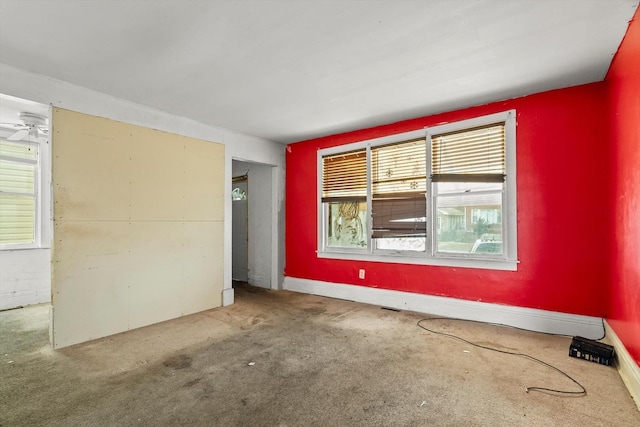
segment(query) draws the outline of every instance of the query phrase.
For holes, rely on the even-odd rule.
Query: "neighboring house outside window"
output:
[[[318,253],[320,257],[506,269],[515,270],[517,266],[515,146],[515,110],[322,150],[318,152],[318,186],[319,194],[318,225]],[[478,249],[483,241],[493,241],[491,253]]]

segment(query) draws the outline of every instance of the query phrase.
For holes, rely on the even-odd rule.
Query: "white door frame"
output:
[[[279,221],[280,204],[279,199],[280,185],[280,176],[282,172],[278,166],[273,164],[257,162],[240,158],[229,156],[226,161],[225,174],[225,262],[223,301],[224,306],[234,304],[234,294],[232,284],[232,253],[231,249],[232,241],[232,202],[231,198],[233,171],[233,161],[271,167],[271,187],[270,206],[266,209],[253,212],[249,207],[249,222],[252,215],[261,214],[266,214],[270,216],[269,220],[271,225],[271,237],[269,247],[261,248],[265,253],[270,252],[270,289],[282,289],[279,260],[281,251],[280,244],[283,233]],[[249,228],[249,237],[251,237],[251,232]]]

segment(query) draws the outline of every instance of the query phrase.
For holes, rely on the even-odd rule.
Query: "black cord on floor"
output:
[[[567,337],[571,338],[574,337],[570,335],[547,332],[536,331],[531,329],[522,328],[515,326],[505,324],[474,320],[469,319],[465,319],[444,317],[437,317],[433,318],[421,319],[424,320],[450,320],[461,321],[480,324],[498,326],[519,330],[523,331],[539,333],[547,335],[554,336]],[[603,340],[606,336],[606,330],[604,324],[604,318],[600,319],[602,323],[603,335],[599,338],[594,339],[592,340],[599,341]]]
[[[471,320],[452,318],[447,318],[440,317],[436,318],[428,318],[422,319],[417,322],[417,326],[429,332],[461,341],[475,347],[500,353],[522,357],[538,363],[550,368],[558,372],[576,384],[582,390],[578,391],[572,391],[552,389],[543,387],[526,387],[526,392],[533,391],[539,391],[569,395],[582,396],[587,394],[586,389],[576,380],[565,372],[554,366],[541,360],[527,354],[523,353],[506,351],[474,343],[458,336],[451,334],[430,329],[421,324],[423,323],[421,322],[438,320],[463,321],[479,323],[484,323]],[[522,328],[514,328],[518,330]],[[506,325],[498,325],[501,326],[508,326]]]

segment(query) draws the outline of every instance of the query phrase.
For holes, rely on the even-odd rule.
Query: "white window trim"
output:
[[[517,256],[516,139],[515,131],[516,125],[516,113],[514,109],[503,112],[435,126],[419,130],[318,150],[317,157],[317,256],[321,258],[411,264],[516,271],[518,263]],[[334,154],[398,142],[420,137],[427,138],[427,176],[431,176],[431,136],[500,122],[505,122],[505,147],[506,179],[503,192],[503,209],[502,218],[504,254],[500,259],[489,256],[465,254],[438,253],[434,252],[436,222],[432,221],[434,197],[431,180],[427,178],[428,197],[427,214],[428,233],[425,252],[373,250],[372,246],[370,214],[367,225],[368,238],[366,248],[327,248],[324,219],[326,214],[321,198],[322,186],[323,157]],[[371,213],[371,164],[367,161],[367,213]]]
[[[34,141],[30,144],[37,144],[37,162],[36,167],[35,209],[34,242],[30,243],[12,243],[0,244],[0,251],[22,250],[35,249],[48,249],[51,245],[51,189],[50,185],[51,179],[51,152],[49,140],[43,138],[39,141]],[[51,126],[50,124],[48,134],[51,135]],[[11,141],[14,143],[20,143],[20,141]]]

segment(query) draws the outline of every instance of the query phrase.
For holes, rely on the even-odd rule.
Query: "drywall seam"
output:
[[[507,325],[534,331],[571,336],[577,335],[592,339],[599,338],[603,335],[601,318],[520,307],[502,305],[451,298],[360,286],[333,283],[289,277],[285,277],[284,289],[287,290],[348,300],[386,307],[455,318]]]
[[[631,396],[640,410],[640,367],[636,364],[624,345],[615,332],[611,327],[606,320],[604,322],[607,339],[614,347],[617,354],[618,367],[618,371]]]

